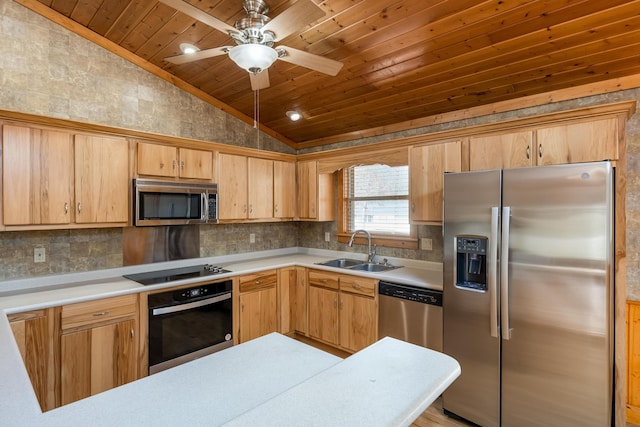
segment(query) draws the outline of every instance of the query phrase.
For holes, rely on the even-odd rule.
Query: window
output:
[[[367,165],[365,166],[353,166],[343,170],[342,183],[341,223],[340,229],[346,239],[356,230],[365,229],[373,235],[378,245],[407,247],[406,244],[392,244],[394,240],[399,242],[414,238],[413,231],[409,223],[409,207],[408,166]]]

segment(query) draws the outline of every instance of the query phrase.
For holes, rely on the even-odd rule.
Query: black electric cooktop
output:
[[[148,272],[136,274],[124,275],[123,277],[133,280],[143,285],[151,285],[192,278],[207,277],[230,272],[230,271],[220,267],[208,264],[194,266],[177,268],[162,270]]]

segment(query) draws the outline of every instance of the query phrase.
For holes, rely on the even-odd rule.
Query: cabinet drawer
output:
[[[277,274],[275,270],[270,270],[266,272],[262,272],[248,275],[241,276],[239,279],[239,288],[241,293],[248,292],[269,287],[276,286],[277,282]]]
[[[370,296],[375,296],[375,292],[377,280],[373,279],[364,278],[356,276],[340,276],[340,291],[344,292],[355,293]]]
[[[335,274],[321,271],[313,270],[308,271],[308,277],[309,285],[313,285],[333,289],[339,289],[339,276]]]
[[[137,314],[137,295],[133,294],[116,297],[62,306],[61,317],[61,326],[62,330],[76,328],[123,317]]]

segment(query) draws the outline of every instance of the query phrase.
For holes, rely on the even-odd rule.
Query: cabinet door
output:
[[[183,148],[179,148],[179,162],[180,166],[179,171],[179,176],[183,178],[188,178],[210,180],[213,178],[213,153],[208,151],[189,149]]]
[[[536,154],[538,165],[564,164],[606,160],[610,159],[614,160],[618,158],[618,151],[617,119],[612,118],[577,123],[567,124],[537,130],[537,139],[538,145]]]
[[[338,345],[338,292],[334,290],[322,288],[314,286],[309,286],[309,336],[326,342],[334,345]]]
[[[429,145],[411,148],[409,157],[410,185],[410,218],[411,222],[442,222],[443,200],[443,172],[461,172],[461,141],[446,143]]]
[[[366,297],[348,293],[340,292],[340,318],[339,322],[340,328],[340,346],[350,351],[356,352],[374,343],[377,339],[377,307],[374,298]]]
[[[67,133],[18,126],[4,125],[3,131],[2,173],[3,179],[3,216],[5,225],[67,224],[70,220],[71,197],[72,145],[71,135]]]
[[[177,167],[176,148],[171,146],[138,142],[137,145],[137,172],[141,175],[146,175],[168,177],[175,177],[177,174]]]
[[[135,320],[130,319],[115,323],[65,334],[61,338],[61,401],[63,405],[133,381],[137,378],[136,361]]]
[[[129,177],[128,142],[124,139],[84,135],[75,135],[75,184],[76,206],[76,223],[127,223],[129,216]]]
[[[218,209],[219,219],[247,219],[247,157],[220,153],[219,158],[219,166]]]
[[[249,204],[248,219],[266,219],[273,218],[273,161],[264,159],[254,158],[248,158],[248,192]]]
[[[495,135],[472,137],[470,139],[470,170],[485,170],[524,167],[535,165],[535,148],[533,144],[533,131],[521,131]]]
[[[277,295],[276,286],[259,290],[254,292],[244,293],[240,295],[240,343],[277,331],[278,324],[277,309]]]
[[[295,317],[295,300],[297,281],[297,272],[296,267],[286,267],[278,270],[278,293],[279,332],[283,334],[288,334],[294,331]]]
[[[273,163],[274,172],[273,179],[273,189],[274,197],[273,216],[276,218],[291,218],[295,217],[296,191],[295,184],[296,180],[295,169],[295,162],[275,161]]]
[[[42,410],[47,411],[53,409],[56,405],[56,398],[55,385],[56,381],[55,358],[55,345],[54,340],[57,335],[53,329],[53,309],[49,309],[9,315],[10,325],[23,360]]]
[[[294,326],[295,331],[308,336],[308,284],[306,270],[301,267],[297,267],[296,283],[295,290],[295,303]]]
[[[298,201],[297,205],[298,213],[298,217],[302,219],[313,219],[317,218],[317,207],[316,205],[318,196],[317,169],[317,161],[303,161],[297,163],[297,189]]]

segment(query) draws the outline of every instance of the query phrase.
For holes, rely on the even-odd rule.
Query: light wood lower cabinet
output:
[[[350,352],[355,352],[377,341],[377,311],[378,304],[376,288],[377,280],[316,270],[308,270],[308,307],[309,315],[308,320],[309,336],[320,341],[336,346]]]
[[[137,379],[138,329],[138,313],[137,294],[63,306],[61,312],[60,365],[60,389],[61,405],[67,404],[135,380]]]
[[[59,406],[56,401],[57,395],[55,386],[57,374],[56,364],[57,358],[57,351],[56,339],[57,335],[54,309],[50,308],[9,315],[8,317],[15,339],[31,381],[34,390],[42,410],[47,411]]]
[[[239,344],[270,333],[278,331],[278,315],[277,273],[274,269],[264,272],[239,277]]]

